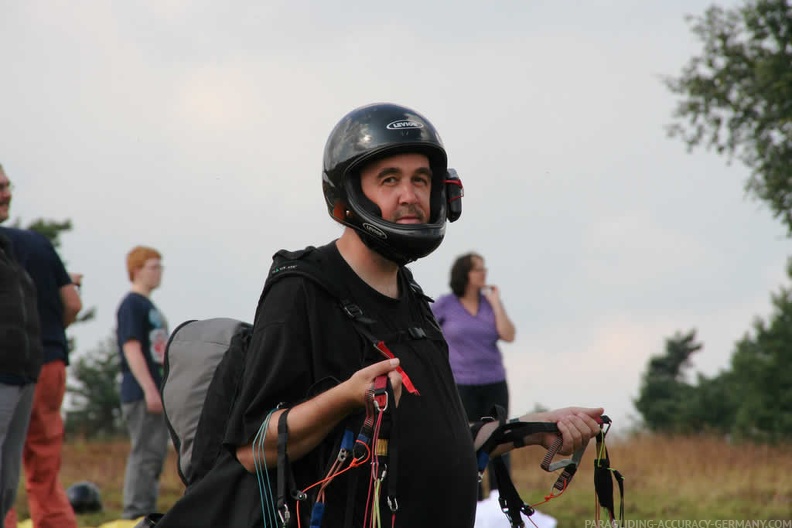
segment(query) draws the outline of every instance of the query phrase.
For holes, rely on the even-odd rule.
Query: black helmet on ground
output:
[[[401,265],[414,261],[429,254],[439,246],[445,235],[446,221],[455,221],[461,214],[462,185],[454,170],[447,167],[447,156],[441,138],[432,124],[419,113],[403,106],[387,103],[377,103],[355,109],[342,118],[330,134],[324,150],[323,190],[329,214],[337,221],[356,230],[364,243],[388,259]],[[424,224],[400,224],[384,220],[378,207],[362,193],[360,182],[360,170],[370,162],[403,153],[420,153],[428,158],[432,174],[429,221]]]
[[[79,514],[91,512],[97,512],[102,510],[101,498],[99,488],[93,483],[89,481],[81,481],[69,486],[66,492],[69,501],[75,513]]]

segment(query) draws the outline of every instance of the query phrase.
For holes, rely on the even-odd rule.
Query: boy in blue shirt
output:
[[[120,391],[122,412],[130,437],[131,449],[127,462],[124,484],[122,519],[134,519],[155,512],[159,486],[159,479],[167,451],[168,430],[164,418],[160,392],[165,346],[167,342],[168,332],[166,321],[150,298],[151,293],[160,285],[162,274],[161,254],[153,248],[138,246],[131,250],[127,256],[127,268],[132,287],[119,306],[117,313],[117,336],[122,377]]]

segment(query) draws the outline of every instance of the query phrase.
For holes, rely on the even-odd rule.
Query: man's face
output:
[[[0,169],[0,224],[9,218],[10,212],[10,205],[12,197],[11,183],[2,169]]]
[[[409,153],[391,156],[372,162],[364,167],[361,172],[361,188],[366,197],[380,207],[383,220],[403,224],[425,224],[429,218],[432,175],[428,159],[424,154]]]

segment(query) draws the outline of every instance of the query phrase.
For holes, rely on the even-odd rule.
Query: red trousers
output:
[[[77,528],[76,518],[59,478],[62,456],[62,448],[64,436],[64,425],[60,412],[66,388],[66,367],[62,361],[56,360],[43,365],[35,390],[32,413],[24,447],[23,458],[27,498],[33,525],[37,528]],[[4,524],[5,528],[17,528],[17,514],[13,509],[8,512]]]

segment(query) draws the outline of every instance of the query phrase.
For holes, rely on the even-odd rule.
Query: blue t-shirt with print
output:
[[[117,338],[120,356],[120,367],[122,375],[120,395],[121,403],[129,403],[145,399],[143,391],[130,369],[123,352],[123,345],[129,341],[135,340],[139,342],[150,373],[157,387],[161,386],[165,347],[167,343],[168,335],[167,322],[155,305],[147,297],[131,291],[122,301],[117,312]]]

